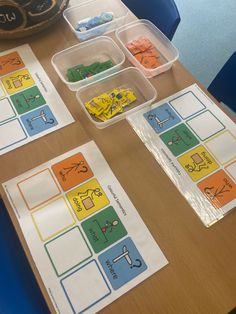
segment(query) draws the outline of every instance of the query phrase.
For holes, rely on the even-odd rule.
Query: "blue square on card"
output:
[[[160,133],[172,127],[181,121],[179,117],[173,110],[168,103],[166,103],[153,109],[145,113],[144,112],[144,116],[148,123],[149,123],[156,133]]]
[[[111,284],[114,290],[116,290],[143,272],[147,269],[147,267],[144,261],[133,242],[131,238],[127,238],[122,241],[111,248],[99,256],[99,261],[101,264],[105,273]]]
[[[96,313],[91,308],[111,294],[111,290],[106,281],[103,274],[98,265],[97,261],[93,260],[69,274],[60,281],[62,288],[74,314],[81,314],[87,312],[91,309],[89,313]],[[66,313],[73,313],[70,311],[66,311]]]
[[[22,116],[21,115],[21,120],[25,128],[30,136],[32,136],[42,132],[57,125],[58,123],[52,112],[49,107],[49,106],[46,105],[30,112]]]

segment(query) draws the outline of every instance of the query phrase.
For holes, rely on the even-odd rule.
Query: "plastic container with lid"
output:
[[[61,79],[69,88],[70,90],[75,91],[81,87],[91,83],[100,79],[106,76],[118,71],[121,67],[125,60],[125,57],[123,53],[116,43],[110,38],[106,36],[101,36],[76,45],[57,53],[53,56],[51,61],[54,68]],[[96,62],[103,62],[111,60],[114,66],[104,71],[76,82],[69,82],[66,74],[68,69],[81,64],[88,66]]]
[[[93,0],[80,4],[81,5],[72,6],[65,10],[63,14],[64,17],[73,32],[80,41],[83,41],[93,37],[99,36],[113,31],[125,23],[126,18],[128,14],[128,10],[126,6],[119,0]],[[88,18],[93,17],[99,16],[104,12],[108,12],[113,14],[113,18],[111,21],[84,31],[80,31],[76,30],[77,23],[82,21]]]
[[[178,59],[179,53],[177,49],[171,42],[154,24],[147,20],[137,20],[119,28],[116,32],[116,36],[119,41],[122,48],[125,54],[131,63],[142,71],[146,77],[150,78],[155,76],[170,69],[174,62]],[[132,54],[127,48],[127,45],[142,37],[149,39],[153,45],[157,50],[160,56],[161,65],[153,69],[149,69],[143,66]]]
[[[111,125],[123,119],[130,114],[135,112],[151,104],[156,98],[157,94],[156,90],[139,69],[133,67],[129,67],[122,70],[104,78],[100,80],[90,84],[79,89],[76,94],[77,99],[91,122],[98,128],[101,129]],[[94,116],[90,114],[85,106],[85,103],[98,96],[106,92],[110,91],[115,88],[121,88],[130,89],[136,94],[137,100],[126,107],[125,107],[123,112],[116,115],[112,118],[106,121],[101,121]]]

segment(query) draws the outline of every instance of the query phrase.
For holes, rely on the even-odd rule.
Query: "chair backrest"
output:
[[[236,52],[233,53],[233,54],[224,65],[213,80],[211,84],[209,85],[208,90],[217,100],[223,102],[235,112],[236,112]]]
[[[180,22],[180,16],[176,5],[174,0],[122,0],[125,5],[140,19],[147,19],[154,23],[171,41],[173,37],[178,26]]]
[[[0,313],[9,314],[19,313],[30,314],[48,314],[50,313],[35,279],[32,271],[23,250],[13,226],[11,222],[6,209],[1,199],[0,200],[0,253],[1,251],[0,261]]]

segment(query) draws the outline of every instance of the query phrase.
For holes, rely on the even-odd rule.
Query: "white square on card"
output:
[[[225,132],[206,142],[207,147],[221,164],[224,164],[232,160],[236,157],[236,139],[229,131],[225,131]]]
[[[232,163],[225,168],[225,169],[234,180],[236,181],[236,161]]]
[[[2,86],[1,81],[0,84],[0,99],[4,97],[5,96],[5,92]]]
[[[27,137],[18,119],[14,119],[14,120],[9,121],[1,125],[0,126],[0,150],[1,150],[19,142],[27,138]]]
[[[190,91],[191,92],[186,92],[186,93],[168,102],[171,104],[171,105],[183,119],[185,119],[205,109],[205,105],[196,97],[194,93]]]
[[[46,244],[45,247],[55,270],[58,276],[60,276],[86,260],[92,256],[91,252],[87,244],[78,227],[74,227],[74,228],[66,232],[55,238]]]
[[[5,98],[1,100],[0,101],[0,122],[2,122],[11,118],[15,116],[16,116],[16,115],[11,105],[9,100],[7,99],[9,98]]]
[[[208,110],[204,112],[187,121],[187,123],[190,127],[202,141],[203,141],[221,131],[226,127]]]
[[[54,236],[63,231],[67,228],[75,224],[75,220],[72,215],[68,206],[65,199],[61,197],[47,204],[43,207],[39,209],[32,213],[32,218],[35,224],[40,237],[44,241]]]
[[[29,210],[33,209],[52,199],[60,194],[60,191],[54,179],[52,174],[49,169],[45,169],[25,179],[17,184],[23,198]]]
[[[81,313],[88,309],[95,304],[110,294],[111,292],[96,262],[92,261],[80,269],[79,269],[62,280],[61,279],[61,283],[68,299],[73,309],[74,313]]]

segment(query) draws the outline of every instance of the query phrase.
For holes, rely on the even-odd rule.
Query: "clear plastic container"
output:
[[[179,53],[177,49],[171,42],[154,24],[147,20],[137,20],[137,21],[127,24],[117,29],[116,34],[117,39],[118,39],[125,54],[131,63],[142,71],[146,77],[150,78],[155,76],[170,69],[173,64],[179,57]],[[153,69],[149,69],[144,67],[131,53],[126,47],[128,43],[141,37],[144,37],[150,40],[160,54],[161,65]]]
[[[79,44],[73,46],[55,54],[52,58],[51,62],[57,73],[63,82],[68,86],[70,90],[75,91],[81,87],[91,83],[100,79],[106,76],[116,72],[120,69],[125,60],[124,54],[115,42],[111,38],[104,36],[98,37]],[[66,74],[68,69],[77,65],[82,64],[86,66],[90,65],[95,62],[104,62],[108,60],[111,60],[114,66],[104,71],[92,76],[76,82],[69,82]]]
[[[91,0],[91,1],[83,3],[82,4],[70,7],[63,12],[63,16],[76,36],[80,41],[83,41],[93,37],[99,36],[113,31],[125,23],[126,18],[128,14],[128,10],[126,6],[119,0]],[[113,20],[111,21],[86,31],[82,32],[76,30],[76,26],[78,22],[90,17],[99,16],[103,12],[113,12]]]
[[[101,129],[111,125],[123,119],[130,114],[135,112],[149,105],[156,99],[157,95],[156,89],[152,85],[145,77],[142,72],[138,69],[133,67],[129,67],[122,70],[118,72],[93,83],[79,89],[76,94],[77,99],[81,105],[86,114],[90,120],[97,128]],[[101,121],[94,116],[89,113],[85,107],[85,103],[89,101],[93,98],[102,94],[102,93],[110,91],[115,88],[128,88],[133,90],[137,98],[137,100],[126,107],[125,107],[123,112],[118,114],[112,118],[106,121]]]

